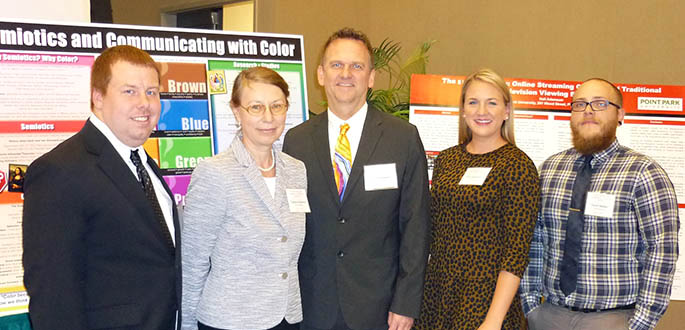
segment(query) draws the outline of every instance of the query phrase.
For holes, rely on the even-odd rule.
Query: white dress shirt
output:
[[[335,148],[337,144],[337,140],[340,134],[340,128],[343,124],[347,123],[350,127],[346,135],[350,143],[351,159],[350,165],[352,165],[354,161],[361,137],[368,109],[368,104],[366,103],[351,117],[345,121],[336,116],[329,108],[328,111],[328,130],[329,146],[331,161],[331,165],[334,161]]]
[[[272,198],[275,198],[276,181],[276,177],[275,176],[273,177],[263,177],[270,194]]]
[[[93,114],[88,118],[94,126],[103,134],[128,166],[137,181],[139,180],[136,168],[130,158],[131,150],[139,150],[138,153],[147,172],[151,179],[155,192],[158,201],[171,236],[172,240],[175,245],[175,229],[173,223],[173,212],[171,199],[164,188],[161,180],[150,167],[147,162],[147,155],[141,146],[134,148],[128,146],[121,142],[106,124]]]

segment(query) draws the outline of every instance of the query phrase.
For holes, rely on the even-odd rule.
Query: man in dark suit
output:
[[[307,169],[308,197],[312,212],[307,215],[306,236],[299,263],[303,308],[302,329],[409,329],[420,311],[430,232],[428,180],[425,152],[415,127],[402,120],[368,106],[366,102],[367,89],[373,86],[375,73],[370,42],[363,33],[347,28],[333,34],[325,45],[322,59],[317,71],[319,84],[324,86],[329,107],[327,111],[290,130],[285,137],[284,151],[305,163]]]
[[[159,72],[153,59],[143,51],[127,45],[106,49],[96,60],[91,71],[91,109],[93,114],[79,132],[31,164],[26,174],[24,191],[23,236],[24,282],[30,297],[29,313],[33,330],[128,329],[170,330],[175,328],[180,297],[180,231],[177,213],[172,196],[155,163],[141,147],[157,123],[160,115]]]

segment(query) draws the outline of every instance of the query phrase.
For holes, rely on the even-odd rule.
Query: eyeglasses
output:
[[[272,115],[280,115],[284,113],[288,110],[289,106],[287,103],[277,102],[279,103],[274,103],[268,106],[260,103],[255,103],[251,104],[246,107],[240,105],[241,108],[245,110],[252,115],[262,115],[268,109],[271,111]]]
[[[620,109],[620,106],[610,101],[603,99],[597,99],[589,102],[585,101],[575,101],[571,102],[571,110],[574,112],[584,112],[589,104],[593,111],[604,111],[608,109],[609,105],[612,105]]]

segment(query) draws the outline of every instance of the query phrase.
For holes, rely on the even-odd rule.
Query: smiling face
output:
[[[140,65],[135,65],[125,61],[118,61],[111,66],[112,75],[105,92],[99,91],[94,89],[92,93],[93,107],[94,114],[109,127],[117,138],[126,145],[133,148],[139,147],[147,140],[159,119],[161,106],[159,96],[159,80],[157,71],[151,68]]]
[[[509,118],[510,110],[498,88],[488,83],[474,79],[469,85],[464,95],[463,111],[464,121],[471,132],[473,141],[477,143],[488,142],[497,147],[506,141],[501,134],[502,126],[505,120]]]
[[[329,44],[324,53],[322,63],[317,70],[317,76],[319,84],[324,87],[329,107],[334,114],[344,120],[348,119],[358,111],[366,101],[367,90],[373,87],[375,76],[375,71],[372,67],[371,56],[363,42],[351,39],[336,39]]]
[[[618,122],[623,120],[624,114],[624,110],[611,105],[605,110],[597,112],[592,110],[589,104],[583,112],[572,112],[570,122],[572,133],[572,139],[574,147],[578,152],[587,155],[595,153],[604,150],[614,141]],[[619,101],[614,88],[605,82],[597,80],[591,80],[582,84],[574,94],[573,101],[584,101],[589,102],[600,99],[608,100],[614,103],[618,104]]]
[[[240,123],[243,134],[243,143],[248,151],[254,154],[257,152],[271,149],[273,144],[280,136],[284,130],[287,111],[275,116],[270,109],[266,109],[263,113],[258,115],[247,113],[249,112],[241,107],[249,108],[252,105],[259,104],[270,106],[276,104],[287,104],[286,96],[278,86],[259,82],[244,82],[239,99],[242,104],[230,106],[238,122]]]

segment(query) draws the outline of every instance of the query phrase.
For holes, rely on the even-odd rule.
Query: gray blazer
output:
[[[197,329],[197,320],[212,327],[227,329],[265,329],[277,325],[284,317],[290,324],[301,321],[302,313],[297,264],[305,233],[305,213],[290,212],[285,189],[307,189],[305,168],[303,163],[279,151],[275,151],[276,181],[275,197],[272,198],[256,164],[240,140],[240,136],[236,136],[228,150],[198,164],[193,173],[186,199],[182,231],[183,275],[183,320],[182,329]]]

